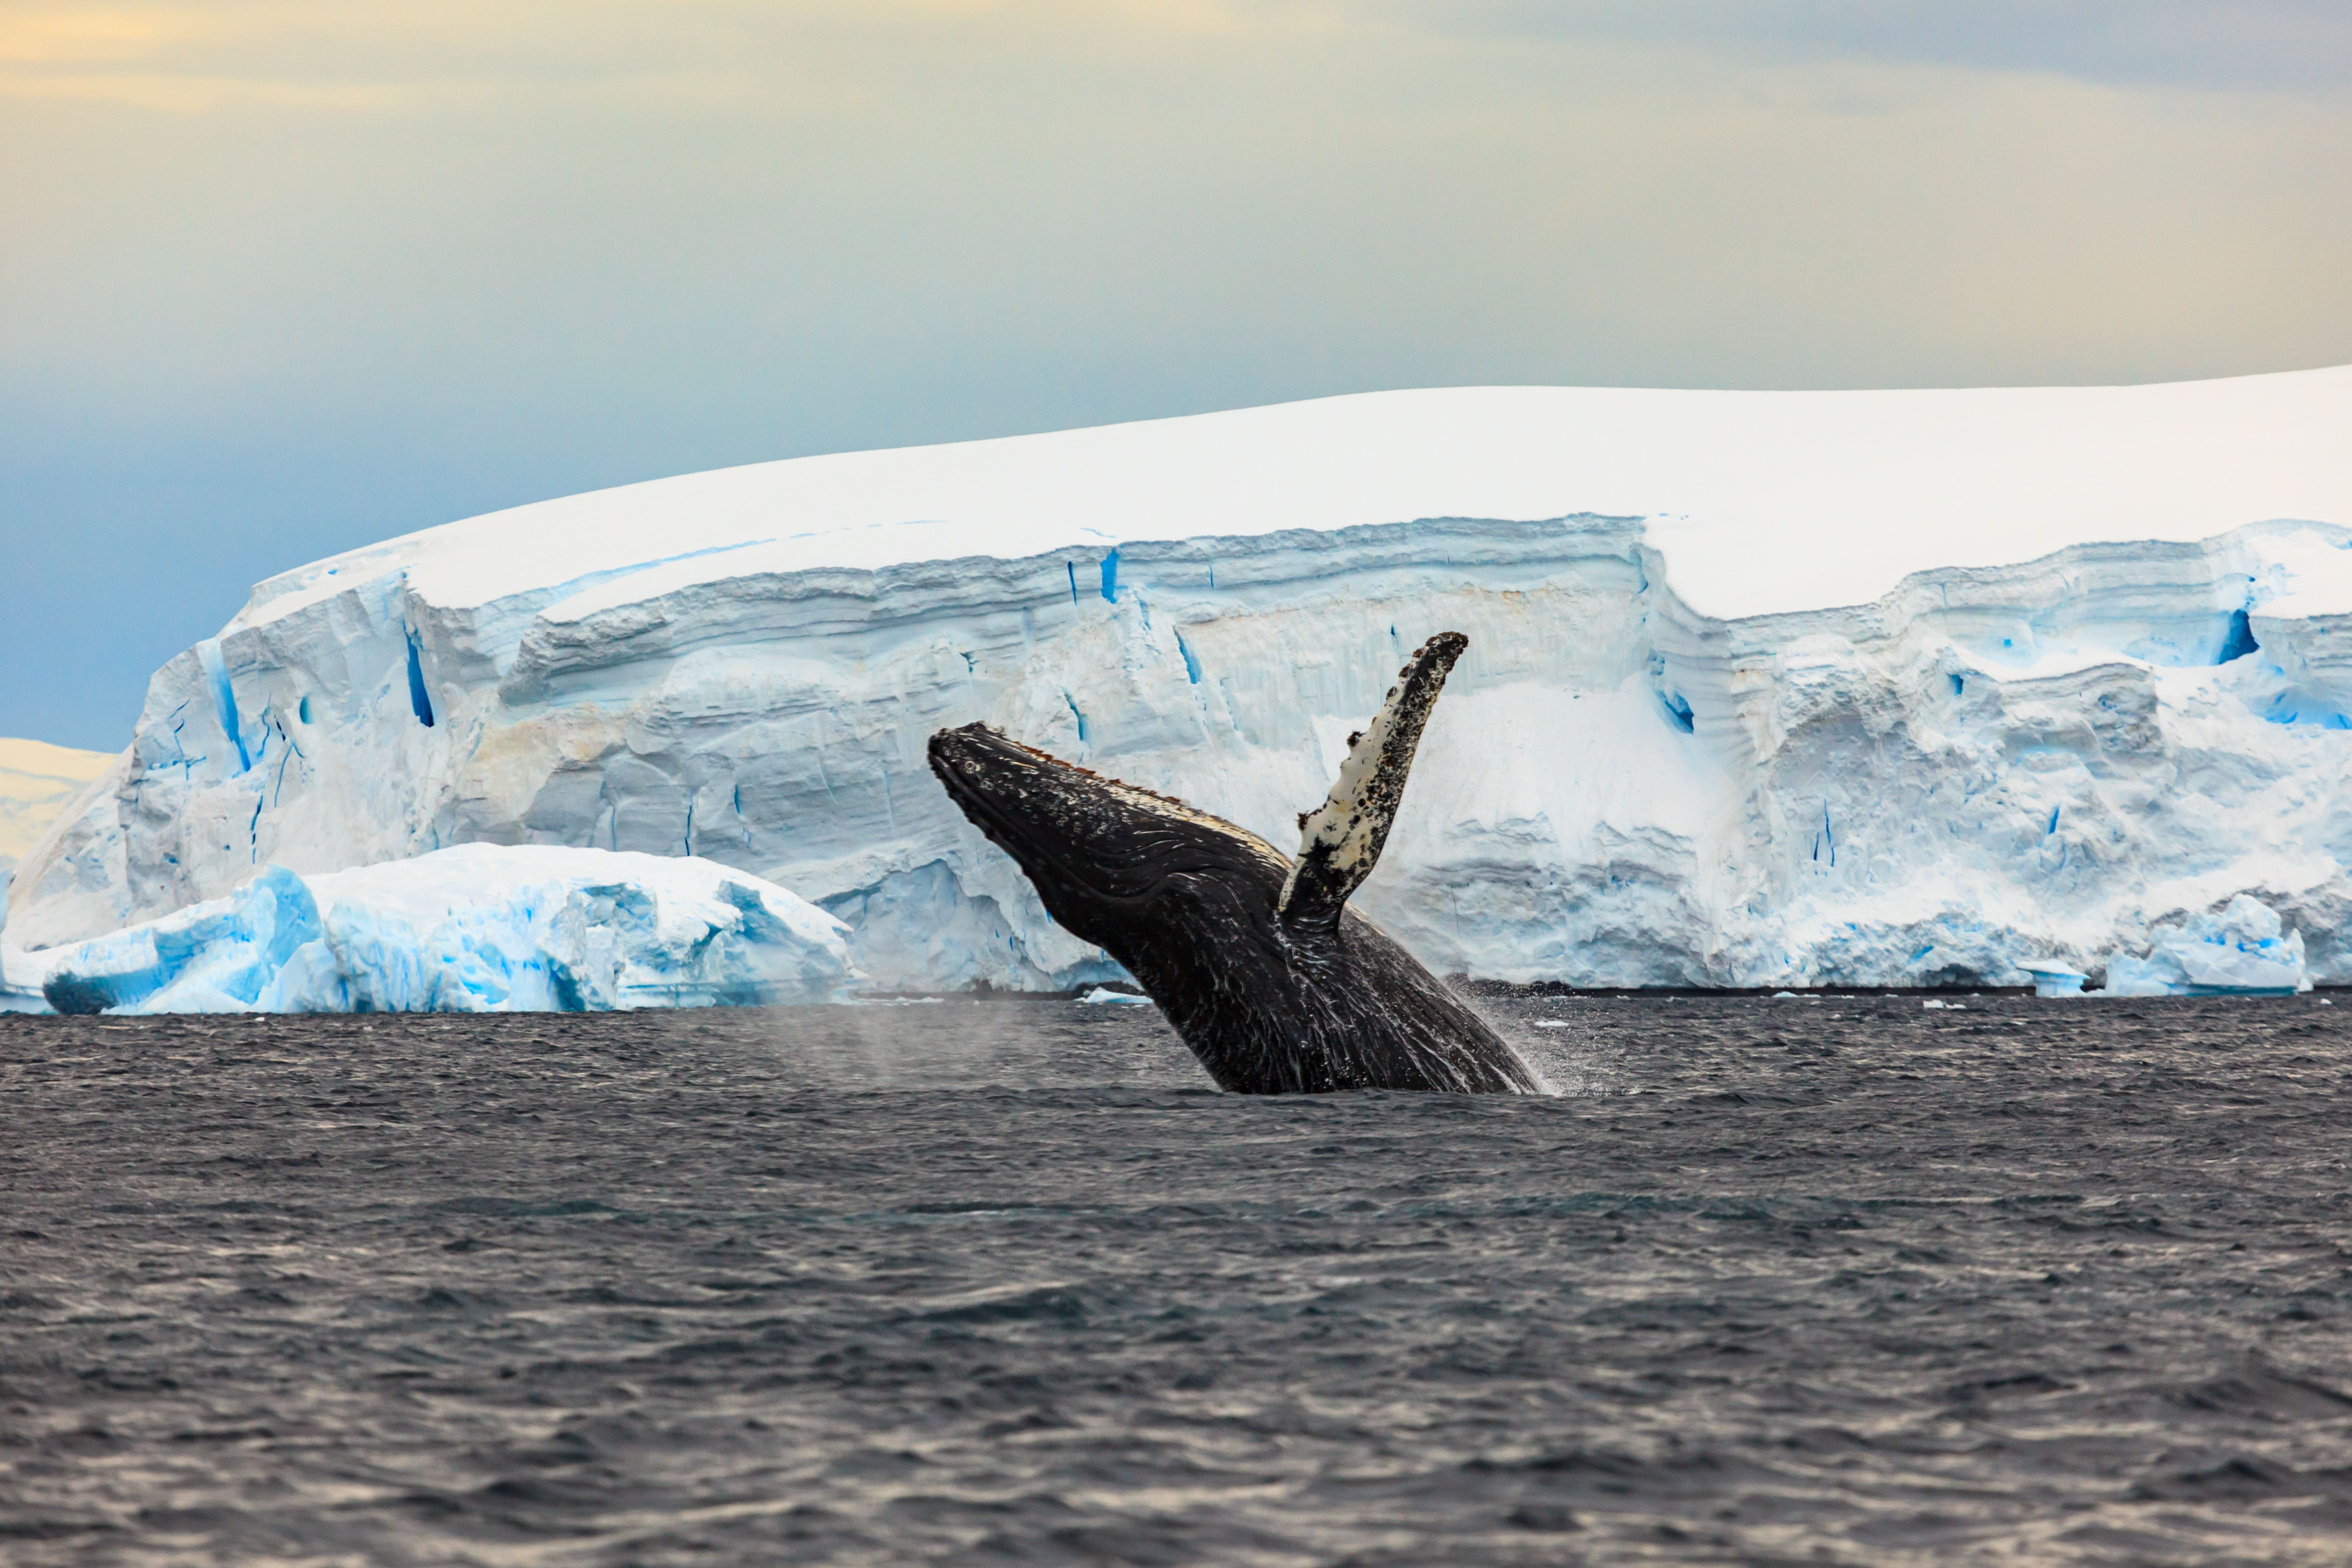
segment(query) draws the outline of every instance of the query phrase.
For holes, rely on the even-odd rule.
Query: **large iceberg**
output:
[[[1385,860],[1357,901],[1441,973],[1597,984],[2022,984],[2028,962],[2090,969],[2248,893],[2303,938],[2312,978],[2351,980],[2352,368],[2163,386],[1840,394],[1478,389],[1382,394],[1056,435],[762,464],[550,501],[419,532],[268,580],[225,628],[158,671],[130,748],[22,866],[5,938],[28,952],[85,940],[230,892],[272,863],[310,875],[488,842],[700,857],[793,889],[848,923],[855,961],[882,988],[1076,987],[1121,978],[1106,955],[1054,926],[1016,869],[953,810],[923,763],[928,733],[971,720],[1225,816],[1286,847],[1407,651],[1439,629],[1471,641],[1430,729]]]
[[[555,847],[474,845],[306,879],[275,864],[228,894],[88,942],[8,958],[14,989],[37,987],[53,1008],[65,1013],[606,1011],[638,1007],[845,1001],[857,977],[847,960],[846,927],[784,889],[703,860]]]

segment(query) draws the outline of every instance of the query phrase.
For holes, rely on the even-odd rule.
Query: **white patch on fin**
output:
[[[1317,811],[1300,816],[1301,847],[1284,887],[1277,912],[1286,922],[1336,921],[1346,900],[1377,864],[1397,810],[1426,719],[1468,639],[1451,631],[1431,637],[1408,661],[1375,719],[1354,737],[1325,804]]]

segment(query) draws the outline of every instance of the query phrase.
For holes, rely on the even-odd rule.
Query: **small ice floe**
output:
[[[1571,1026],[1568,1021],[1560,1020],[1538,1020],[1532,1026],[1538,1028],[1563,1028]]]
[[[1965,1005],[1958,1002],[1949,1002],[1935,998],[1922,999],[1921,1005],[1924,1010],[1966,1010]]]
[[[1796,999],[1800,994],[1787,990],[1782,990],[1771,994],[1770,999]]]
[[[1101,986],[1097,986],[1076,1000],[1084,1005],[1153,1005],[1153,1000],[1149,996],[1141,994],[1116,991]]]
[[[2080,997],[2088,975],[2053,960],[2023,964],[2020,966],[2031,977],[2037,998]]]

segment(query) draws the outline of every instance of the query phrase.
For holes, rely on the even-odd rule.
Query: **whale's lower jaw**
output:
[[[1121,953],[1123,933],[1107,931],[1093,938],[1121,958],[1219,1087],[1240,1093],[1309,1093],[1372,1089],[1475,1093],[1541,1093],[1540,1081],[1517,1052],[1458,996],[1375,926],[1349,911],[1332,932],[1300,939],[1273,925],[1186,934],[1194,954],[1211,942],[1217,947],[1209,963],[1170,963],[1163,952]]]

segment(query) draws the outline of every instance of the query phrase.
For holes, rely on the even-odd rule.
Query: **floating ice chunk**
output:
[[[2105,985],[2095,995],[2110,998],[2175,995],[2186,994],[2185,985],[2167,977],[2161,963],[2126,955],[2117,955],[2108,961]]]
[[[468,845],[407,860],[304,879],[274,865],[228,896],[93,941],[40,954],[46,999],[61,1013],[573,1011],[844,1000],[859,977],[848,963],[845,926],[781,888],[700,859],[562,847]]]
[[[1099,985],[1076,999],[1082,1004],[1094,1005],[1154,1005],[1153,1000],[1148,995],[1115,991]]]
[[[60,1013],[132,1012],[224,1013],[254,1010],[262,993],[298,949],[320,936],[319,909],[310,888],[295,874],[275,865],[226,898],[194,905],[154,921],[80,944],[52,970],[42,989],[49,1005]]]
[[[2083,994],[2083,987],[2088,978],[2086,974],[2067,965],[2053,962],[2039,962],[2020,965],[2032,978],[2037,997],[2049,998],[2076,997]]]
[[[2147,956],[2118,955],[2109,961],[2105,995],[2115,997],[2216,994],[2288,994],[2310,989],[2301,931],[2285,932],[2277,912],[2250,895],[2239,894],[2217,915],[2204,912],[2191,918],[2183,929],[2161,932]]]

